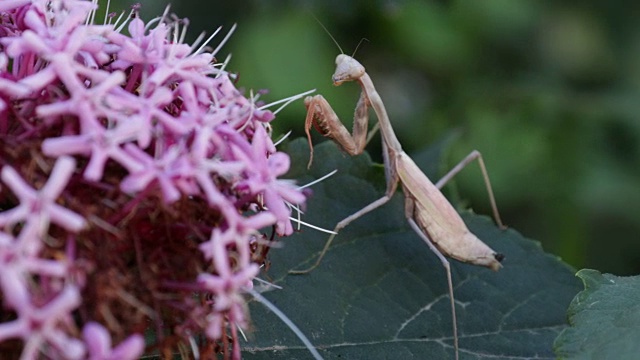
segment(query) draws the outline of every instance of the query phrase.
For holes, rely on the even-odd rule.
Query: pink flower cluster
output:
[[[163,326],[171,323],[182,338],[200,330],[212,341],[230,338],[237,354],[236,329],[248,324],[243,291],[258,273],[261,259],[256,258],[256,245],[269,246],[262,229],[273,227],[278,236],[292,233],[289,204],[302,204],[306,198],[289,181],[277,179],[289,170],[289,156],[277,152],[267,129],[274,115],[238,92],[227,73],[215,64],[214,54],[181,43],[181,22],[162,18],[146,24],[134,13],[118,25],[92,25],[95,3],[77,0],[12,0],[0,2],[0,224],[0,299],[5,310],[0,310],[0,351],[6,341],[20,339],[18,351],[24,359],[40,357],[76,359],[132,359],[141,356],[146,344],[139,333],[149,321],[155,322],[157,343],[168,336]],[[168,264],[184,258],[184,270]],[[130,306],[129,314],[117,314],[118,308]],[[112,337],[121,343],[112,349]],[[194,295],[203,295],[202,301],[194,301]],[[127,24],[129,36],[121,33]],[[169,321],[172,312],[180,317]]]

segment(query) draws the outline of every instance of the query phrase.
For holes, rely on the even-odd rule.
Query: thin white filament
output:
[[[260,302],[277,316],[289,327],[304,344],[312,355],[316,360],[323,360],[322,356],[318,352],[313,345],[297,326],[279,309],[259,293],[252,289],[245,290],[250,294],[257,300]]]

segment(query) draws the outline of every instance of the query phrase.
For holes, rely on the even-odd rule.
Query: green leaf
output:
[[[584,291],[580,292],[572,301],[568,313],[570,327],[563,331],[554,344],[556,354],[563,359],[637,359],[640,353],[640,292],[640,276],[626,277],[620,277],[608,274],[602,274],[596,270],[584,269],[575,274],[584,282]]]
[[[404,216],[403,197],[400,191],[389,203],[357,220],[339,234],[319,267],[307,275],[288,275],[289,270],[306,268],[312,264],[327,239],[327,235],[308,228],[285,240],[282,248],[270,251],[271,265],[263,278],[283,288],[263,293],[304,332],[326,359],[438,359],[453,358],[453,338],[450,308],[443,266],[427,246],[409,227]],[[542,251],[538,242],[526,239],[513,229],[499,230],[490,218],[465,212],[462,217],[472,231],[497,251],[506,255],[503,269],[496,273],[487,269],[451,261],[457,309],[461,359],[553,358],[552,342],[565,327],[565,312],[570,301],[581,288],[573,270],[557,258]],[[368,155],[350,157],[340,152],[333,143],[328,141],[316,147],[313,167],[307,172],[308,151],[306,141],[298,139],[287,147],[294,165],[288,177],[299,179],[301,185],[338,168],[336,175],[314,186],[303,220],[332,230],[336,223],[382,195],[385,187],[383,167],[372,164]],[[245,359],[280,358],[311,358],[299,339],[277,318],[261,305],[253,302],[251,311],[254,327],[248,343],[242,345]],[[430,163],[438,163],[441,147],[415,157]]]

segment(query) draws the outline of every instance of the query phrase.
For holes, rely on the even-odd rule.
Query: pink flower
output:
[[[71,320],[70,314],[81,302],[79,290],[73,286],[66,286],[62,292],[42,307],[35,306],[28,301],[22,303],[18,309],[18,319],[0,324],[0,341],[11,338],[21,338],[25,343],[21,358],[28,359],[36,358],[36,354],[40,351],[44,343],[48,343],[63,356],[68,359],[80,359],[85,353],[84,347],[80,341],[69,337],[58,325]]]
[[[69,157],[60,157],[56,163],[46,184],[38,191],[30,187],[18,174],[14,169],[8,166],[3,167],[0,176],[2,180],[13,192],[19,199],[20,204],[16,207],[6,211],[0,212],[0,226],[12,225],[21,222],[25,222],[24,229],[35,226],[38,236],[42,236],[47,231],[50,221],[72,232],[78,232],[86,223],[82,216],[54,202],[64,189],[75,169],[75,161]]]
[[[290,235],[293,230],[289,218],[291,210],[286,206],[286,202],[296,204],[304,202],[304,197],[290,181],[276,179],[279,175],[284,175],[288,170],[290,165],[288,155],[273,150],[273,144],[263,128],[258,127],[253,136],[253,142],[250,149],[242,149],[237,146],[233,147],[235,156],[247,163],[246,172],[249,178],[240,182],[238,187],[246,187],[253,194],[262,194],[265,204],[270,212],[277,217],[277,230],[279,234]]]
[[[122,144],[127,143],[138,137],[139,123],[131,122],[124,122],[110,129],[105,129],[99,124],[88,125],[83,135],[72,135],[47,139],[43,142],[42,147],[43,153],[50,156],[56,156],[76,154],[90,155],[90,160],[84,172],[84,177],[89,180],[96,181],[102,178],[106,161],[110,158],[118,162],[130,172],[135,172],[143,167],[137,162],[122,148]]]
[[[142,354],[144,350],[144,340],[142,336],[138,334],[134,334],[130,336],[119,345],[112,349],[112,342],[111,337],[107,330],[101,325],[94,322],[89,322],[83,329],[83,337],[87,346],[89,360],[117,360],[138,359]]]
[[[23,341],[11,348],[23,358],[135,359],[142,355],[145,344],[139,333],[144,330],[169,329],[170,336],[188,343],[185,333],[204,334],[202,346],[219,341],[225,328],[230,328],[235,357],[240,352],[236,326],[247,326],[248,318],[244,294],[258,274],[266,252],[258,252],[251,242],[266,235],[259,232],[274,225],[281,236],[292,233],[289,203],[303,203],[305,198],[290,181],[279,179],[290,167],[288,155],[278,152],[265,129],[275,116],[269,110],[260,110],[260,103],[236,90],[229,74],[213,63],[215,52],[200,51],[176,38],[185,23],[168,16],[145,24],[135,9],[117,25],[91,25],[97,5],[89,0],[11,0],[0,2],[0,122],[0,202],[0,288],[3,310],[0,325],[0,342],[14,337]],[[174,341],[159,343],[162,352],[173,352]],[[194,292],[208,295],[207,301],[194,301]],[[114,348],[111,338],[117,336],[126,339]],[[119,32],[128,26],[129,35]]]

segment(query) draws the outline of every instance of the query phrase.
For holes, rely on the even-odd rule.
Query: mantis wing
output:
[[[418,226],[429,238],[442,254],[460,261],[487,267],[495,271],[502,267],[499,261],[502,257],[474,235],[469,230],[457,212],[440,191],[418,167],[406,153],[400,152],[396,157],[397,175],[400,179],[405,195],[405,213],[408,218],[413,219]]]

